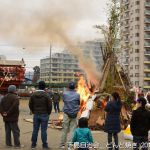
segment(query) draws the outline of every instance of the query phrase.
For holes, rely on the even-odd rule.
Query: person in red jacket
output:
[[[14,145],[16,148],[20,148],[24,146],[20,144],[20,138],[19,140],[20,134],[20,130],[18,126],[19,110],[19,99],[16,93],[16,86],[14,85],[10,85],[8,88],[8,94],[3,97],[1,101],[0,106],[1,114],[2,114],[5,125],[6,139],[6,146],[11,147],[12,147],[11,136],[11,132],[13,133],[14,141]]]

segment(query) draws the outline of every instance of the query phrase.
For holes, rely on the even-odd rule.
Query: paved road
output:
[[[21,132],[21,143],[26,146],[25,147],[21,149],[26,150],[30,150],[31,142],[32,124],[33,123],[25,122],[24,119],[27,118],[32,118],[32,115],[29,114],[28,104],[28,100],[24,100],[20,101],[20,117],[19,124]],[[51,150],[55,150],[59,149],[59,146],[61,134],[61,130],[54,129],[50,128],[48,128],[48,140],[49,146],[53,149]],[[107,137],[106,133],[99,131],[94,131],[92,132],[94,139],[94,141],[100,144],[100,148],[98,149],[105,150],[106,148],[107,141]],[[11,150],[14,148],[6,148],[5,145],[5,135],[4,126],[1,116],[0,118],[0,149],[7,150]],[[41,150],[42,148],[42,144],[40,139],[40,135],[39,133],[38,141],[37,150]],[[121,132],[119,135],[120,142],[125,144],[126,143],[131,141],[125,141]],[[51,118],[57,118],[58,116],[58,114],[56,114],[53,112],[52,111]],[[125,148],[128,149],[130,148]],[[62,107],[62,104],[61,105]]]

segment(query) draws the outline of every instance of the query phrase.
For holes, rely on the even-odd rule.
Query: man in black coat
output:
[[[16,93],[16,86],[14,85],[10,85],[8,88],[8,94],[3,97],[1,101],[0,106],[1,113],[3,117],[3,119],[5,123],[6,140],[6,146],[11,147],[12,147],[11,136],[11,132],[13,133],[14,139],[14,146],[17,148],[23,147],[24,146],[20,144],[20,138],[19,140],[20,135],[20,131],[18,126],[19,110],[19,99]]]
[[[32,140],[31,138],[32,142],[31,148],[33,149],[36,148],[37,139],[38,135],[38,133],[40,125],[41,125],[41,136],[44,150],[45,149],[49,149],[47,141],[47,130],[49,118],[50,113],[51,115],[52,106],[52,102],[47,93],[44,91],[45,87],[45,83],[44,81],[40,81],[39,84],[39,90],[38,90],[34,93],[33,94],[30,99],[29,103],[29,107],[31,111],[34,115],[33,120],[33,125]]]
[[[139,146],[141,146],[143,150],[148,150],[147,143],[148,145],[148,132],[150,129],[150,112],[144,108],[146,107],[145,106],[147,102],[145,98],[144,97],[140,97],[137,101],[137,109],[133,111],[130,125],[132,136],[133,134],[133,141],[134,145],[133,149],[136,150],[140,149],[139,148]]]

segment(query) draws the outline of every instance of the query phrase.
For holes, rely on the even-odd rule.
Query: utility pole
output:
[[[51,86],[51,57],[52,47],[50,43],[50,49],[49,53],[50,51],[49,56],[49,90]]]

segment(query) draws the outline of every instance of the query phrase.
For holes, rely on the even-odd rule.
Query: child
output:
[[[79,143],[79,145],[78,150],[89,150],[88,145],[91,145],[89,144],[93,143],[93,139],[90,129],[88,127],[88,122],[87,118],[83,118],[85,117],[81,118],[80,117],[78,124],[78,128],[76,128],[76,130],[74,132],[72,142],[75,143],[75,142]]]

